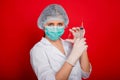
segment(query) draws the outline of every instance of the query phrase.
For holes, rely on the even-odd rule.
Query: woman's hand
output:
[[[79,59],[82,54],[87,48],[89,46],[87,46],[85,41],[86,39],[85,38],[79,39],[81,38],[77,38],[74,43],[72,50],[67,60],[67,62],[71,64],[73,67]]]
[[[67,39],[65,40],[73,43],[74,43],[77,38],[81,38],[80,39],[84,37],[85,33],[85,29],[83,28],[84,29],[80,29],[80,27],[72,27],[74,28],[70,29],[69,30],[72,34],[74,37],[73,39]]]
[[[80,27],[75,27],[77,28],[73,27],[75,28],[70,29],[70,32],[73,34],[74,38],[72,39],[65,39],[68,41],[74,43],[73,46],[73,48],[70,55],[67,60],[67,62],[73,65],[73,67],[78,60],[82,54],[83,52],[87,50],[88,45],[86,45],[86,40],[85,42],[86,39],[84,37],[85,33],[85,29],[83,28],[84,29],[80,29]]]

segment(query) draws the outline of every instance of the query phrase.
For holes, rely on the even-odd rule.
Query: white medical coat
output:
[[[56,80],[55,77],[56,72],[58,72],[68,57],[72,49],[72,44],[66,41],[61,39],[62,41],[63,46],[65,51],[65,55],[62,53],[54,46],[45,38],[42,38],[41,41],[40,41],[34,45],[30,52],[30,59],[32,67],[38,79],[39,80]],[[70,75],[68,80],[82,80],[82,78],[88,78],[90,74],[91,73],[87,73],[85,72],[81,69],[79,61],[78,61],[74,67],[73,68]]]

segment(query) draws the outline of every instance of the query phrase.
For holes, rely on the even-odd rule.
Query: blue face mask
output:
[[[45,29],[45,33],[49,39],[53,40],[53,41],[57,40],[61,37],[64,32],[64,26],[59,27],[57,26],[46,26]]]

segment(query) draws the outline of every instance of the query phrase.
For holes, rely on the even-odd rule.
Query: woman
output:
[[[74,36],[74,39],[72,40],[64,40],[60,38],[64,32],[65,27],[68,25],[69,21],[68,17],[65,11],[60,5],[56,4],[52,4],[45,8],[38,19],[38,24],[39,28],[44,30],[45,32],[45,37],[42,37],[41,41],[40,41],[34,45],[30,52],[30,56],[31,64],[38,79],[39,80],[80,80],[83,78],[88,78],[90,74],[91,70],[91,68],[89,60],[87,54],[87,46],[85,40],[85,38],[80,38],[80,36],[76,36],[76,34],[80,34],[80,30],[78,27],[70,29]]]

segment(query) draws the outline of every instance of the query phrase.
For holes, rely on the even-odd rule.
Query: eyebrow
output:
[[[59,22],[58,24],[63,24],[63,22]]]
[[[52,22],[48,22],[47,25],[54,25],[56,23]],[[64,22],[58,22],[57,25],[64,25]]]
[[[63,25],[65,23],[58,23],[58,25]]]

